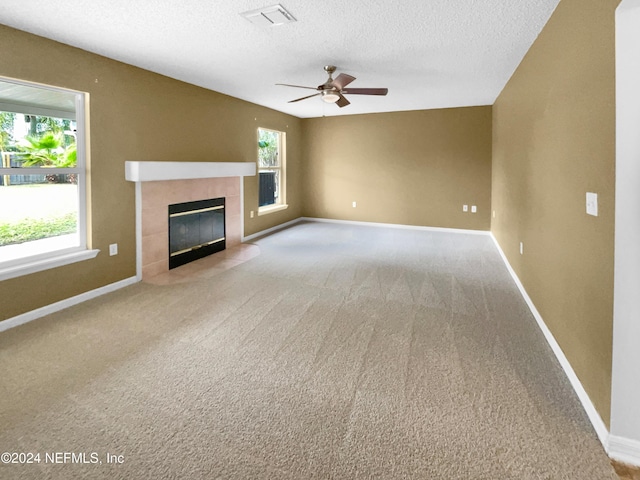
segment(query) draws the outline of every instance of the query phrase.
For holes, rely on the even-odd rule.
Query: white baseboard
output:
[[[594,428],[597,435],[605,450],[609,454],[609,432],[605,424],[596,409],[564,353],[533,303],[509,262],[495,237],[491,234],[493,240],[507,268],[545,337],[574,389]]]
[[[0,322],[0,332],[4,331],[42,317],[49,314],[56,312],[88,300],[125,287],[138,282],[137,277],[132,277],[98,288],[58,302],[36,309]]]
[[[261,237],[282,229],[286,228],[295,224],[299,223],[304,220],[303,216],[298,218],[273,227],[260,231],[242,238],[242,242],[250,241],[256,238]]]
[[[332,219],[312,217],[300,217],[290,221],[247,236],[242,239],[243,242],[251,240],[274,232],[304,221],[356,225],[378,227],[418,230],[425,231],[433,231],[470,234],[479,235],[490,235],[490,231],[462,229],[439,227],[433,227],[397,224],[357,221]]]
[[[629,465],[640,466],[640,442],[638,441],[614,435],[609,435],[608,448],[609,446],[609,456],[613,459]]]
[[[297,221],[305,221],[331,223],[355,225],[392,228],[417,230],[426,231],[433,231],[455,233],[459,233],[481,235],[490,235],[490,231],[480,230],[461,229],[440,227],[419,226],[411,225],[372,222],[330,219],[311,217],[300,217]]]

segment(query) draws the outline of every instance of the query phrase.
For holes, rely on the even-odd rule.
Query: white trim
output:
[[[135,224],[136,232],[136,277],[138,281],[142,281],[142,184],[139,182],[135,182],[135,208],[136,226]]]
[[[631,442],[640,442],[640,382],[637,375],[640,370],[640,350],[637,343],[640,338],[640,266],[640,218],[637,213],[637,206],[640,201],[640,138],[637,133],[640,122],[640,60],[638,53],[640,42],[640,0],[623,0],[616,9],[615,54],[616,68],[615,73],[616,111],[615,148],[615,185],[613,319],[611,404],[610,428],[612,436],[627,439]],[[640,458],[636,452],[636,459]]]
[[[343,220],[309,217],[300,217],[300,221],[306,221],[343,224],[380,227],[417,230],[426,231],[432,231],[469,234],[482,235],[491,235],[490,231],[484,230],[480,230],[462,229],[441,227],[419,226],[399,224],[383,223],[359,221]]]
[[[267,206],[259,207],[258,212],[258,216],[266,215],[272,213],[279,211],[284,210],[288,208],[288,204],[274,204],[276,205],[271,205]]]
[[[613,459],[629,465],[640,466],[640,442],[627,438],[614,435],[609,435],[609,456]]]
[[[67,168],[49,167],[12,167],[8,168],[4,167],[0,169],[0,175],[34,175],[45,176],[51,174],[84,174],[86,170],[82,167],[71,167]]]
[[[308,222],[331,223],[390,228],[407,229],[425,231],[431,231],[455,233],[479,235],[491,235],[491,232],[482,230],[476,230],[460,229],[439,227],[417,226],[411,225],[393,224],[357,221],[341,220],[311,217],[300,217],[290,221],[255,233],[242,238],[243,242],[257,238],[274,232],[301,222],[307,221]]]
[[[76,168],[82,169],[77,175],[78,197],[78,230],[81,248],[88,248],[88,209],[87,186],[90,178],[87,171],[87,161],[89,154],[88,150],[89,144],[88,137],[90,133],[88,118],[89,94],[77,93],[75,97],[76,119],[75,118],[76,128]]]
[[[125,176],[126,180],[136,182],[206,178],[255,176],[256,172],[256,164],[252,162],[186,162],[142,161],[125,161]]]
[[[239,184],[240,188],[239,192],[240,200],[240,222],[241,242],[244,237],[245,227],[245,220],[244,215],[245,217],[244,202],[244,178],[240,176],[239,180]]]
[[[301,222],[305,220],[302,216],[298,218],[261,231],[255,233],[242,238],[243,243],[269,234],[296,224]]]
[[[26,258],[24,262],[0,269],[0,281],[34,273],[94,258],[96,257],[100,250],[95,249],[93,250],[84,250],[63,254],[48,253],[46,257],[30,261],[29,262]]]
[[[503,261],[526,303],[537,322],[539,327],[553,351],[578,397],[597,435],[605,450],[608,452],[609,437],[609,433],[605,424],[593,404],[583,386],[561,348],[548,328],[512,267],[494,235],[490,234]]]
[[[5,331],[11,328],[21,325],[50,314],[67,308],[97,297],[131,285],[137,283],[136,277],[129,277],[129,278],[98,288],[58,302],[25,313],[0,322],[0,332]]]

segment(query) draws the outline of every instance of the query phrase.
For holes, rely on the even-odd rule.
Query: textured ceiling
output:
[[[399,1],[363,0],[311,2],[307,0],[282,0],[282,5],[299,21],[281,26],[259,27],[242,18],[239,13],[276,4],[269,0],[91,0],[49,0],[45,2],[18,0],[1,0],[1,23],[171,77],[304,118],[309,117],[492,104],[556,7],[559,0],[411,0]],[[317,97],[291,104],[286,101],[313,93],[312,91],[274,85],[284,83],[315,87],[327,80],[323,67],[326,63],[338,66],[337,74],[344,72],[356,77],[351,87],[389,87],[387,97],[350,96],[351,105],[341,109]]]

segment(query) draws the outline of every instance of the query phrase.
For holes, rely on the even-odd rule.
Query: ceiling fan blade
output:
[[[339,93],[338,92],[339,98],[336,102],[336,105],[341,108],[346,106],[350,104],[350,103],[344,96]]]
[[[355,80],[355,77],[348,75],[349,74],[340,73],[337,78],[333,80],[333,84],[338,90],[342,90],[345,86],[349,84]]]
[[[293,100],[292,100],[287,103],[292,103],[296,102],[313,97],[320,95],[322,93],[318,93],[303,97]]]
[[[295,85],[278,83],[274,85],[276,85],[292,87],[298,88],[302,88],[316,90],[318,89],[315,87],[311,87]]]
[[[385,88],[349,88],[342,91],[343,94],[351,94],[372,95],[387,95],[389,89]]]

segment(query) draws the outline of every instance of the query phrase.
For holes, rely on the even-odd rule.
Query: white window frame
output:
[[[261,130],[272,132],[278,134],[278,153],[279,167],[260,167],[258,154],[259,148],[258,144],[256,150],[257,178],[259,183],[260,171],[267,171],[278,170],[280,174],[278,177],[279,181],[277,186],[279,195],[278,200],[275,204],[262,206],[258,206],[258,216],[263,215],[283,210],[288,208],[286,201],[286,132],[263,127],[259,127],[256,133],[258,142]]]
[[[77,179],[78,193],[78,238],[79,242],[77,246],[55,249],[45,252],[16,258],[0,262],[0,281],[93,258],[100,252],[95,249],[90,249],[87,228],[87,161],[88,125],[87,118],[88,94],[77,91],[8,78],[0,77],[0,82],[7,83],[74,95],[75,99],[75,112],[39,106],[32,104],[11,103],[4,101],[0,101],[0,111],[5,111],[23,114],[72,119],[76,122],[76,139],[77,159],[76,166],[71,168],[46,168],[46,174],[75,174]],[[42,168],[19,167],[15,168],[0,168],[0,175],[41,175],[45,173]]]

